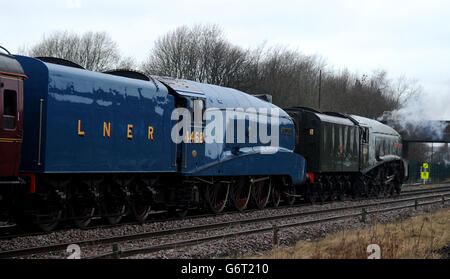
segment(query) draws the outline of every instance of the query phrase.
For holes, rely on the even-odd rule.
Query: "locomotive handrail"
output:
[[[297,106],[296,106],[294,107],[283,108],[283,110],[296,110],[301,109],[309,111],[316,113],[321,113],[319,114],[323,113],[315,109],[309,107]]]
[[[39,125],[39,132],[38,145],[39,143],[38,150],[38,163],[37,161],[38,166],[41,166],[41,154],[42,136],[42,124],[43,118],[42,120],[43,114],[43,104],[44,100],[42,99],[40,99],[40,108]]]
[[[0,45],[0,49],[2,49],[7,52],[8,55],[11,56],[12,56],[10,52],[5,48],[1,46]]]

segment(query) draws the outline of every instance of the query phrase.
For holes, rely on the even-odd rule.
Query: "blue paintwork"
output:
[[[226,121],[225,108],[241,108],[245,110],[252,108],[256,109],[265,108],[269,111],[276,108],[279,112],[279,129],[288,128],[292,131],[292,135],[280,135],[279,151],[273,154],[260,154],[261,147],[271,145],[261,143],[258,138],[257,143],[249,143],[246,137],[246,143],[236,143],[237,132],[234,133],[235,143],[183,143],[183,157],[181,170],[184,175],[191,176],[218,176],[259,175],[289,175],[292,179],[294,185],[299,185],[305,181],[305,161],[303,157],[293,152],[295,147],[295,131],[293,122],[288,114],[276,106],[255,97],[234,89],[184,80],[183,82],[189,84],[191,88],[196,88],[196,92],[174,89],[179,95],[188,99],[204,99],[206,103],[206,109],[217,108],[222,112],[224,122]],[[195,149],[197,156],[191,156]],[[250,126],[246,120],[246,129]],[[206,122],[203,127],[209,123]]]
[[[295,129],[290,116],[280,109],[279,114],[280,128],[288,128],[293,132],[289,135],[280,135],[280,150],[273,154],[260,154],[260,147],[267,145],[259,142],[252,144],[248,143],[182,143],[177,146],[171,139],[171,130],[175,123],[170,117],[175,105],[175,98],[186,98],[189,104],[194,99],[205,99],[206,108],[217,108],[223,112],[227,108],[268,108],[279,108],[269,103],[234,89],[183,80],[179,88],[171,88],[175,94],[169,93],[169,88],[159,81],[151,82],[115,76],[43,62],[34,58],[16,56],[29,79],[24,82],[24,137],[20,170],[24,172],[69,173],[114,173],[133,172],[169,173],[178,172],[185,176],[227,176],[250,175],[290,175],[295,186],[305,181],[305,159],[293,152],[295,143]],[[38,161],[40,100],[43,99],[43,115],[41,157],[41,165]],[[111,123],[111,138],[103,136],[103,122]],[[155,141],[148,140],[148,126],[154,126]],[[133,124],[133,140],[127,139],[127,124]],[[81,130],[85,132],[84,136],[78,135],[78,119],[82,122]],[[176,156],[180,157],[181,166],[176,165]],[[198,155],[192,156],[194,149]]]
[[[56,173],[89,172],[176,172],[174,145],[170,143],[171,112],[174,106],[174,97],[168,94],[167,88],[159,83],[157,87],[151,82],[126,78],[47,63],[28,57],[16,56],[30,78],[24,82],[25,101],[24,114],[24,137],[21,167],[22,172],[36,171]],[[43,131],[41,165],[37,161],[38,141],[39,99],[44,99]],[[111,138],[103,136],[103,122],[111,123]],[[148,126],[154,126],[155,141],[148,140]],[[133,140],[127,139],[127,124],[133,124]],[[81,120],[85,136],[78,136],[78,120]]]

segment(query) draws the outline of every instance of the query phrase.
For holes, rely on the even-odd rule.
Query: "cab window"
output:
[[[191,108],[191,118],[195,124],[202,124],[203,122],[203,115],[205,111],[205,107],[204,102],[203,100],[193,100],[193,104]]]
[[[361,128],[361,137],[362,143],[369,143],[369,129],[367,128]]]

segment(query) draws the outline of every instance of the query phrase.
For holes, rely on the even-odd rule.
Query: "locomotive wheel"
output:
[[[327,183],[326,181],[327,185],[326,183],[328,190],[328,199],[331,201],[337,200],[338,192],[338,188],[339,186],[335,180],[330,179]]]
[[[176,216],[176,217],[183,218],[188,214],[189,210],[187,207],[185,208],[170,207],[168,210],[170,214],[172,214]]]
[[[391,192],[391,187],[393,190],[393,186],[392,182],[390,182],[384,186],[384,189],[385,197],[390,197],[392,195]]]
[[[40,220],[37,224],[38,228],[43,231],[45,232],[49,232],[55,230],[59,223],[63,214],[63,210],[61,209],[56,209],[56,210],[50,213],[48,218],[43,219],[45,220]]]
[[[308,200],[311,204],[315,204],[317,200],[318,196],[317,197],[317,193],[312,193],[312,194],[308,196]]]
[[[346,200],[345,191],[345,182],[339,181],[338,184],[336,195],[337,200],[341,201],[345,201]]]
[[[105,187],[104,198],[102,204],[103,213],[105,217],[109,224],[114,225],[120,222],[120,221],[126,212],[126,203],[127,205],[126,198],[127,194],[123,191],[119,185],[109,186]]]
[[[380,194],[382,198],[385,198],[389,196],[389,185],[387,185],[383,183],[382,187],[381,188],[381,192]]]
[[[95,194],[91,192],[86,188],[82,186],[76,187],[80,185],[73,185],[72,189],[73,193],[73,198],[70,203],[72,217],[74,218],[73,221],[74,225],[79,228],[86,228],[90,224],[96,208],[95,203]]]
[[[347,179],[344,183],[344,191],[345,193],[344,200],[350,200],[352,197],[352,184],[348,177]]]
[[[230,198],[232,203],[236,210],[241,211],[245,210],[247,207],[248,202],[250,198],[251,190],[251,184],[249,183],[244,179],[239,179],[236,183],[232,185],[230,191],[231,193]]]
[[[286,187],[284,193],[284,199],[289,206],[295,205],[294,204],[296,200],[296,196],[295,198],[296,192],[296,188],[292,186],[290,187]]]
[[[399,196],[401,192],[401,186],[402,184],[397,182],[395,183],[394,184],[394,194],[395,196]]]
[[[187,215],[189,211],[187,208],[182,208],[184,209],[177,209],[176,211],[176,215],[181,218],[184,218],[186,215],[187,217]]]
[[[320,189],[318,195],[318,200],[322,203],[326,202],[331,196],[331,183],[327,181],[323,182],[321,184],[322,187],[318,188]]]
[[[79,228],[85,228],[90,224],[95,212],[95,206],[85,200],[76,200],[72,206],[72,215],[76,218],[73,221],[74,225]]]
[[[210,184],[206,185],[205,188],[205,200],[210,210],[214,213],[219,213],[223,211],[226,206],[227,201],[229,193],[229,188],[230,190],[229,184],[225,183],[217,183],[212,185]]]
[[[318,195],[318,199],[320,203],[324,203],[327,200],[328,196],[326,192],[319,192]]]
[[[151,196],[148,189],[142,184],[138,184],[133,187],[132,192],[132,197],[130,206],[132,214],[137,222],[144,223],[151,211],[151,206],[150,202]]]
[[[381,193],[381,189],[380,185],[376,184],[372,184],[370,185],[369,196],[372,197],[376,198],[380,197]]]
[[[79,228],[84,228],[88,227],[91,222],[95,212],[95,207],[88,207],[84,209],[83,208],[82,214],[84,215],[77,215],[79,216],[83,216],[85,217],[74,219],[73,221],[74,225]]]
[[[367,183],[359,179],[357,179],[359,180],[355,183],[357,195],[359,197],[368,197],[369,195],[369,189]]]
[[[341,186],[340,182],[334,180],[329,182],[330,184],[330,198],[329,196],[330,201],[340,200],[340,195],[341,189],[340,191]]]
[[[269,200],[271,191],[271,184],[270,179],[268,180],[260,181],[253,184],[252,187],[252,193],[253,201],[258,209],[263,209],[267,204]]]
[[[378,185],[377,188],[377,193],[376,193],[378,198],[380,198],[384,197],[384,191],[385,193],[383,185]]]
[[[315,185],[317,183],[310,184],[312,183],[308,183],[306,187],[307,187],[306,192],[306,198],[311,204],[315,204],[318,198],[318,196]]]
[[[384,183],[386,176],[386,170],[383,168],[381,168],[379,172],[379,176],[378,180],[375,185],[375,197],[380,198],[384,196],[385,189],[385,185]]]
[[[126,209],[126,205],[124,204],[116,204],[114,209],[111,212],[107,211],[106,218],[109,224],[114,225],[119,223],[124,215],[125,215]]]
[[[281,199],[281,194],[280,187],[275,185],[272,185],[271,196],[272,205],[276,208],[279,206]]]
[[[387,186],[387,193],[389,197],[394,197],[395,195],[395,186],[394,182],[390,182]]]
[[[360,185],[361,181],[359,180],[355,180],[352,184],[351,192],[351,196],[353,200],[357,200],[361,198],[361,191],[360,193],[361,187]]]
[[[49,232],[54,230],[62,219],[64,214],[64,210],[62,204],[63,202],[60,195],[55,192],[57,191],[52,190],[52,186],[48,185],[43,186],[49,188],[42,193],[43,199],[39,202],[40,206],[37,213],[38,219],[36,224],[39,229],[45,232]]]
[[[377,185],[369,183],[368,187],[368,191],[367,196],[368,198],[372,197],[376,197],[376,191]]]
[[[151,212],[151,208],[150,204],[140,203],[138,203],[134,202],[131,206],[131,210],[136,221],[140,222],[141,223],[145,222],[145,221],[150,213]]]

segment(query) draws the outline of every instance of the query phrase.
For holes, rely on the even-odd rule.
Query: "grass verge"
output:
[[[413,217],[402,221],[385,224],[380,224],[375,221],[369,228],[358,230],[346,231],[313,241],[299,241],[294,247],[274,249],[259,258],[292,259],[303,259],[307,258],[318,259],[337,259],[368,258],[369,255],[375,256],[374,251],[367,252],[369,244],[377,244],[380,248],[380,257],[383,259],[397,259],[401,258],[416,259],[420,259],[441,258],[443,254],[437,251],[450,244],[450,211],[447,207],[432,213]]]

